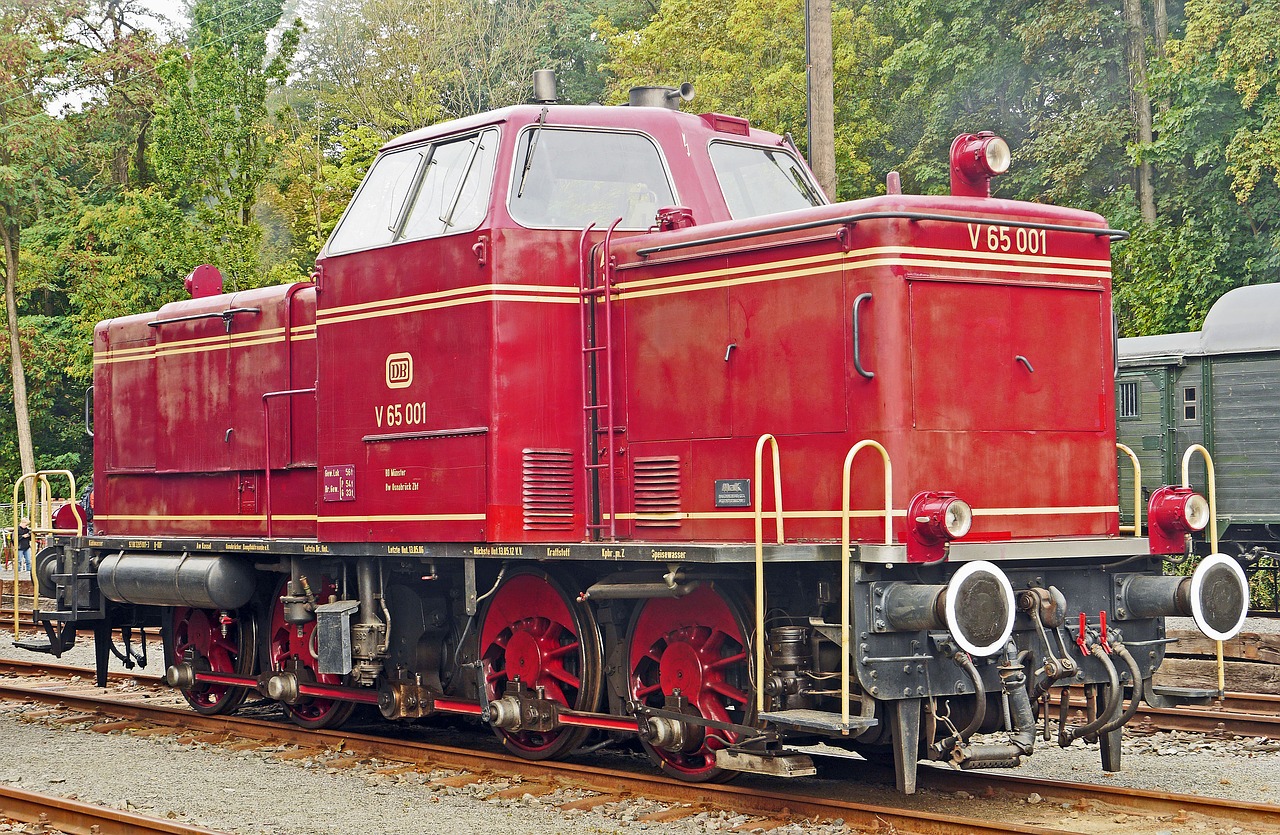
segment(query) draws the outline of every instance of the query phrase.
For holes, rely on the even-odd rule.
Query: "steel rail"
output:
[[[16,686],[0,683],[0,698],[27,699],[117,718],[175,727],[189,732],[253,739],[272,744],[294,744],[311,748],[337,748],[358,755],[487,775],[519,776],[602,793],[601,806],[612,796],[637,796],[672,804],[716,805],[739,813],[770,817],[842,818],[852,827],[887,827],[922,835],[1061,835],[1056,829],[947,815],[800,794],[762,791],[755,787],[683,783],[657,774],[637,773],[564,762],[516,760],[504,753],[472,750],[337,731],[310,731],[281,723],[243,717],[205,716],[186,710]]]
[[[1033,791],[1051,802],[1077,804],[1082,801],[1103,804],[1110,808],[1145,814],[1167,815],[1192,814],[1204,816],[1214,821],[1236,824],[1264,824],[1274,827],[1280,822],[1280,805],[1241,801],[1134,788],[1055,780],[1033,776],[987,771],[980,773],[929,768],[920,771],[928,774],[927,779],[922,776],[920,784],[943,790],[964,790],[974,794],[989,789],[1024,798]]]
[[[56,796],[49,796],[7,787],[0,787],[0,816],[28,823],[40,823],[70,835],[137,835],[141,833],[162,833],[166,835],[220,835],[217,831]]]
[[[637,794],[669,804],[713,804],[741,813],[771,817],[787,814],[808,817],[843,818],[852,826],[893,826],[902,831],[948,835],[961,832],[1048,835],[1053,829],[956,817],[816,796],[791,783],[789,792],[763,791],[756,786],[688,784],[662,776],[552,761],[537,762],[510,758],[506,753],[467,749],[339,731],[308,731],[288,724],[244,717],[203,716],[188,710],[0,684],[0,697],[34,700],[122,719],[152,723],[196,733],[253,739],[272,744],[292,744],[312,748],[340,748],[347,753],[487,775],[517,776],[587,789],[607,795]],[[1201,814],[1216,820],[1274,824],[1280,820],[1280,806],[1081,783],[1072,783],[984,771],[978,774],[927,767],[920,769],[920,785],[945,790],[964,789],[976,795],[989,787],[1021,797],[1033,792],[1075,803],[1085,800],[1105,806],[1161,814]],[[856,767],[871,771],[871,767],[859,760]]]
[[[1140,707],[1134,719],[1127,727],[1135,734],[1162,730],[1179,730],[1211,734],[1229,734],[1280,739],[1280,695],[1248,693],[1229,691],[1220,704],[1205,707],[1191,706],[1164,708]],[[18,660],[0,659],[0,672],[11,671],[18,675],[63,674],[70,676],[92,675],[93,670],[77,666]],[[135,681],[141,684],[164,686],[164,677],[145,673],[110,671],[107,676],[114,681]],[[1073,708],[1084,709],[1087,704],[1083,699],[1074,698],[1069,702]],[[480,710],[462,711],[457,702],[449,701],[456,708],[451,712],[476,714]],[[575,723],[570,713],[568,724]],[[632,723],[625,729],[635,730]]]

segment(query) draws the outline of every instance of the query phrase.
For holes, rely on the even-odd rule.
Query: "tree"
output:
[[[284,29],[274,54],[269,54],[268,35],[281,19],[281,0],[196,0],[191,10],[192,24],[187,52],[169,50],[158,69],[164,82],[164,97],[157,107],[154,125],[154,158],[157,175],[166,192],[192,211],[220,253],[218,264],[234,288],[260,284],[266,271],[258,257],[263,233],[255,221],[254,210],[259,193],[279,149],[279,136],[269,121],[266,102],[270,91],[284,82],[302,30],[299,22]]]
[[[16,434],[22,473],[34,472],[36,467],[18,315],[18,286],[21,269],[22,233],[63,196],[65,189],[57,170],[65,155],[65,133],[60,123],[46,112],[46,106],[58,89],[56,83],[63,75],[66,55],[58,40],[72,9],[58,3],[32,4],[6,1],[0,4],[0,85],[0,231],[5,271],[5,301]]]
[[[311,8],[316,21],[304,40],[307,73],[294,87],[312,92],[330,118],[347,124],[377,129],[387,138],[450,118],[456,118],[528,100],[532,87],[532,75],[546,51],[546,33],[537,0],[434,0],[420,3],[403,0],[343,0]]]
[[[609,45],[609,59],[604,66],[613,76],[606,95],[612,101],[624,101],[629,87],[693,82],[698,110],[728,112],[746,117],[754,126],[805,138],[805,66],[802,0],[716,0],[696,7],[667,0],[645,28],[622,32],[602,21],[598,26]],[[833,10],[833,40],[835,44],[836,160],[842,198],[871,194],[878,188],[870,162],[883,143],[887,125],[883,122],[878,69],[888,52],[889,41],[876,31],[870,19],[845,7]]]
[[[144,185],[151,180],[148,148],[153,110],[161,88],[156,72],[161,50],[152,32],[141,25],[150,16],[137,0],[92,0],[91,5],[78,11],[66,35],[74,46],[75,61],[70,65],[71,77],[82,100],[78,111],[66,114],[66,123],[75,130],[80,151],[72,172],[80,187],[100,192],[133,185]]]
[[[332,138],[308,129],[316,120],[303,118],[296,103],[293,107],[281,108],[278,117],[288,138],[282,145],[282,151],[263,195],[263,202],[288,227],[290,248],[288,257],[303,276],[310,271],[320,248],[328,238],[385,139],[380,132],[368,127],[339,126],[337,136]]]
[[[1116,297],[1124,331],[1133,335],[1197,329],[1216,298],[1236,286],[1274,280],[1280,265],[1280,116],[1280,6],[1276,0],[1252,0],[1243,6],[1218,0],[1198,0],[1185,5],[1185,32],[1166,43],[1167,61],[1157,65],[1151,79],[1153,97],[1162,103],[1155,117],[1155,139],[1138,153],[1158,164],[1160,188],[1157,196],[1160,221],[1117,249]]]

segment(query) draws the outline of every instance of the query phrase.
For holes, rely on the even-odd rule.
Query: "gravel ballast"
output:
[[[750,819],[712,810],[674,821],[652,822],[642,820],[664,807],[642,798],[629,798],[596,810],[560,811],[558,805],[582,795],[521,793],[508,779],[464,786],[432,785],[433,773],[377,773],[378,762],[353,768],[328,768],[325,755],[280,761],[269,747],[238,751],[165,735],[138,737],[125,733],[95,733],[82,726],[39,719],[40,707],[0,702],[0,736],[9,755],[0,760],[0,782],[40,793],[59,794],[233,833],[312,835],[351,833],[489,832],[576,835],[653,830],[682,835],[750,827]],[[1018,772],[1060,779],[1172,792],[1202,794],[1250,802],[1280,803],[1280,744],[1262,739],[1214,739],[1195,734],[1165,733],[1149,736],[1125,736],[1123,772],[1110,775],[1101,772],[1097,747],[1078,742],[1066,751],[1038,740],[1036,754]],[[1011,819],[1083,832],[1121,831],[1144,833],[1206,832],[1241,835],[1252,830],[1197,821],[1167,823],[1125,816],[1055,807],[1033,795],[1010,806]],[[855,779],[834,785],[843,799],[873,803],[888,801],[892,794],[883,787],[860,784]],[[925,792],[900,802],[912,808],[953,807],[966,799]],[[839,824],[826,823],[787,826],[772,832],[830,835],[849,831]],[[64,657],[63,663],[92,666],[92,647],[81,645]],[[36,656],[14,647],[9,634],[0,639],[0,656],[30,660]],[[785,790],[784,782],[760,783],[774,792]],[[156,652],[146,672],[161,673]]]

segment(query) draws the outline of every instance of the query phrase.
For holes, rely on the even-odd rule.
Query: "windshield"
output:
[[[470,136],[386,153],[376,161],[328,244],[327,253],[335,254],[406,240],[414,240],[474,229],[482,223],[486,214],[497,147],[498,131],[491,129]]]
[[[720,187],[731,215],[736,220],[821,205],[826,201],[811,180],[803,164],[785,149],[716,142],[710,146],[710,154]]]
[[[621,217],[620,229],[641,230],[654,226],[657,209],[677,204],[664,165],[655,143],[638,134],[539,127],[527,130],[521,138],[509,195],[510,216],[524,226],[580,229],[592,223],[606,227]]]

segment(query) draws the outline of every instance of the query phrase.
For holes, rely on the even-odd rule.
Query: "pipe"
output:
[[[946,622],[944,613],[946,585],[920,585],[903,582],[890,584],[884,591],[881,606],[886,627],[894,631],[911,631],[930,630],[946,628]]]
[[[1191,581],[1190,577],[1138,575],[1124,583],[1121,593],[1126,619],[1150,618],[1176,615],[1191,616],[1191,602],[1190,597]]]
[[[1036,720],[1026,685],[1026,677],[1023,669],[1016,659],[1017,647],[1011,640],[1004,649],[1004,662],[1000,667],[1002,688],[1009,701],[1013,726],[1007,742],[960,747],[956,752],[955,762],[962,769],[1008,767],[1014,767],[1020,764],[1022,758],[1032,754],[1036,735]]]
[[[1090,654],[1102,662],[1108,675],[1107,698],[1104,707],[1093,720],[1080,727],[1069,727],[1065,721],[1060,721],[1059,732],[1059,745],[1063,748],[1069,747],[1075,740],[1099,733],[1101,728],[1108,724],[1119,706],[1122,695],[1117,671],[1106,651],[1098,642],[1090,646]],[[1062,692],[1062,713],[1065,714],[1065,701],[1069,692],[1065,687]]]
[[[389,649],[391,637],[391,615],[385,599],[385,579],[383,562],[378,562],[378,579],[379,583],[378,598],[379,603],[384,619],[385,630],[384,631],[384,639],[379,650],[379,655],[386,655]]]
[[[1113,644],[1113,652],[1121,658],[1128,668],[1134,684],[1134,691],[1133,696],[1127,708],[1121,714],[1098,729],[1097,734],[1101,736],[1125,725],[1135,716],[1141,701],[1143,675],[1136,660],[1122,643],[1116,640]]]
[[[967,726],[956,734],[950,736],[939,742],[934,744],[934,749],[939,755],[943,755],[952,750],[956,745],[965,743],[981,726],[985,719],[986,705],[986,691],[980,675],[968,654],[959,650],[952,656],[952,660],[962,667],[969,676],[975,688],[975,706],[973,715]]]
[[[358,559],[356,568],[357,576],[358,595],[361,616],[360,623],[367,626],[383,626],[383,624],[374,613],[375,609],[374,601],[379,595],[374,582],[374,559],[369,557]]]
[[[579,595],[578,601],[594,600],[623,599],[681,598],[686,596],[702,584],[697,580],[686,583],[669,584],[665,582],[631,583],[599,583],[595,584]]]

